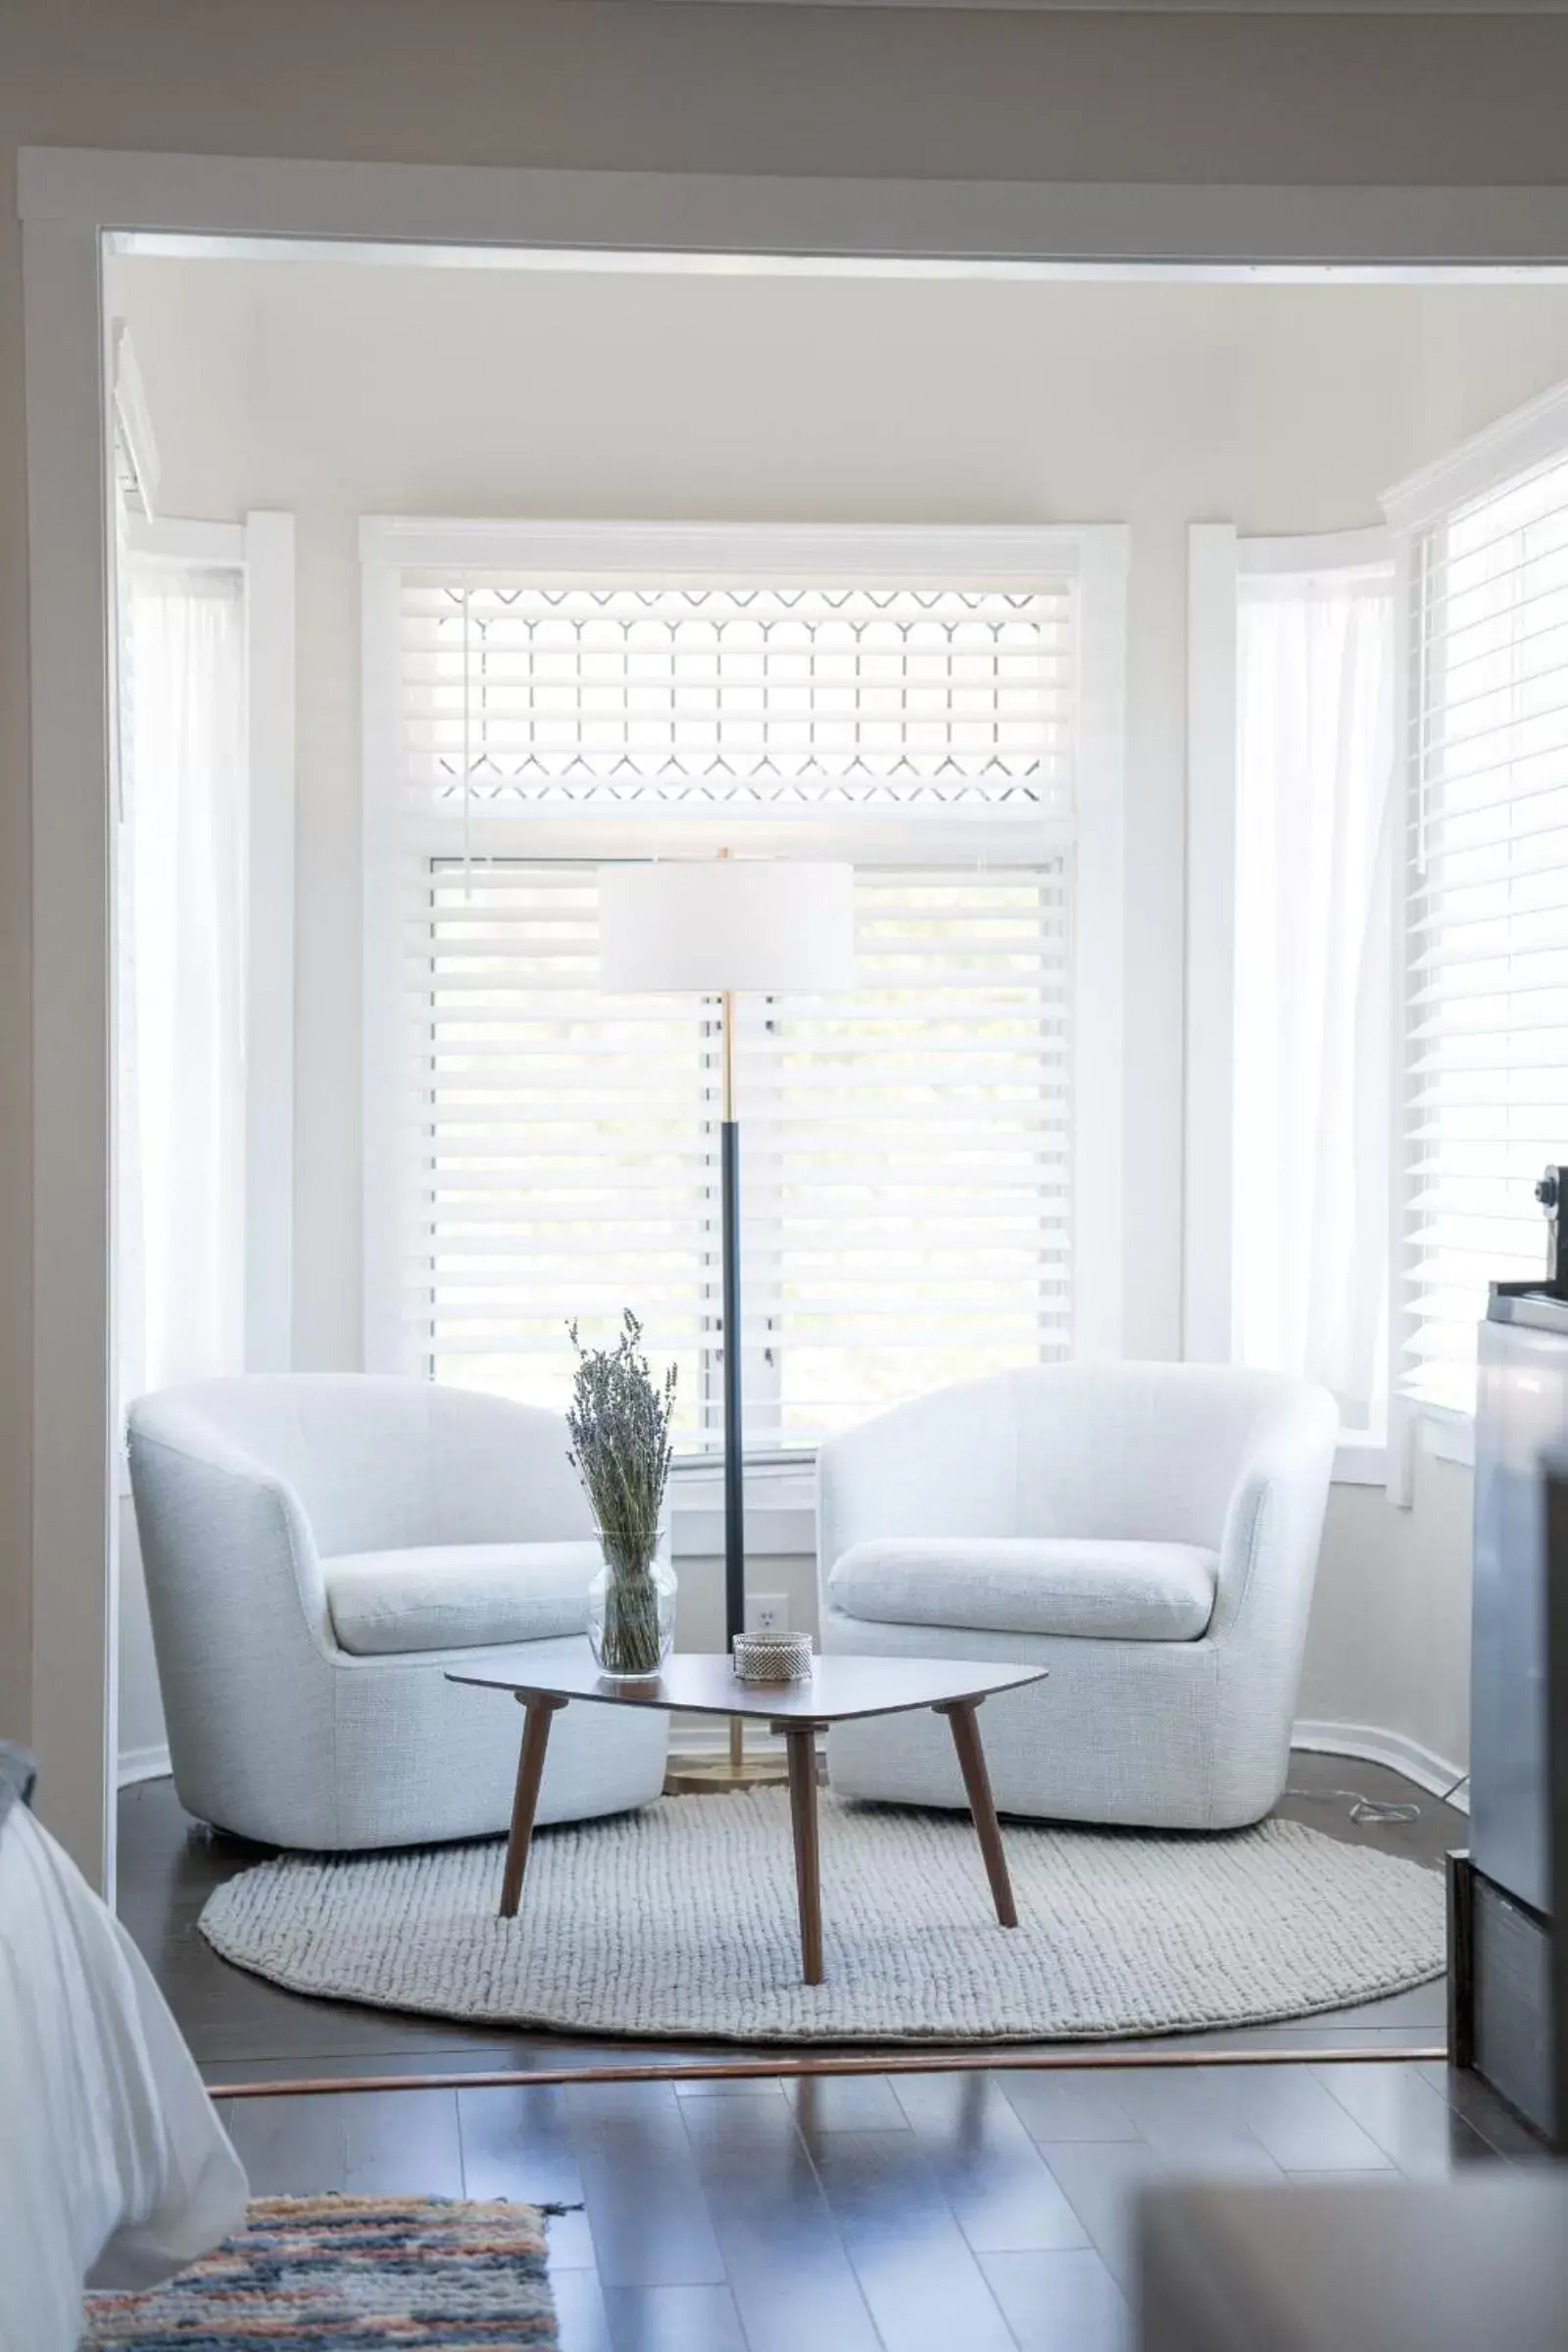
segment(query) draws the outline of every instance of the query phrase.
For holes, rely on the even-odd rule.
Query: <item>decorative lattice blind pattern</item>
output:
[[[1545,1160],[1568,1157],[1568,463],[1559,461],[1507,482],[1453,512],[1416,541],[1413,597],[1403,1242],[1407,1301],[1403,1385],[1431,1400],[1473,1407],[1477,1334],[1490,1281],[1538,1276],[1545,1245],[1531,1187]]]
[[[857,875],[858,990],[845,1001],[765,1000],[746,1006],[741,1040],[748,1444],[793,1446],[945,1381],[1066,1352],[1070,1338],[1068,865],[1059,860],[1030,871],[860,870]],[[567,1320],[607,1335],[628,1302],[644,1317],[652,1351],[680,1365],[681,1445],[703,1448],[719,1441],[715,1008],[694,1000],[600,996],[596,868],[583,864],[437,858],[426,864],[411,946],[406,1083],[412,1174],[404,1304],[412,1355],[436,1376],[560,1408],[570,1377]]]
[[[1072,805],[1076,688],[1076,588],[1069,579],[1032,592],[900,588],[541,586],[499,575],[403,573],[402,619],[406,731],[413,787],[429,802],[471,801],[493,814],[543,808],[910,809],[1066,814]]]

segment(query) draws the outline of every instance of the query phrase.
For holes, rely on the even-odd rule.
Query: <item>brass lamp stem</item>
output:
[[[734,1118],[733,1047],[734,1015],[733,994],[727,990],[721,996],[721,1117],[726,1123]],[[719,860],[728,860],[732,855],[728,847],[721,847],[717,854]]]
[[[734,1004],[732,993],[726,991],[721,996],[721,1117],[726,1123],[734,1119]]]

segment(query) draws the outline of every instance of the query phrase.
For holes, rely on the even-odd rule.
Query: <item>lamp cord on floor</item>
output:
[[[1347,1801],[1349,1806],[1349,1820],[1354,1824],[1401,1824],[1413,1822],[1420,1817],[1421,1807],[1416,1801],[1376,1800],[1351,1789],[1310,1789],[1287,1788],[1286,1796],[1307,1801]]]
[[[1378,1800],[1351,1789],[1310,1789],[1287,1787],[1285,1795],[1305,1801],[1346,1801],[1350,1807],[1348,1819],[1355,1825],[1406,1824],[1419,1820],[1422,1808],[1419,1802],[1400,1800]],[[1447,1802],[1466,1783],[1470,1776],[1466,1773],[1457,1777],[1450,1786],[1438,1793],[1437,1802]]]

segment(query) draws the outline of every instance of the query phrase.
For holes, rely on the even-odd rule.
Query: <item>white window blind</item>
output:
[[[572,1370],[568,1321],[599,1340],[632,1307],[655,1358],[679,1365],[681,1448],[716,1446],[721,1433],[717,1004],[669,998],[608,999],[598,991],[598,866],[625,857],[783,854],[847,859],[857,874],[858,987],[842,1001],[740,999],[736,1084],[742,1135],[744,1383],[749,1446],[793,1448],[930,1387],[1083,1348],[1113,1353],[1120,1313],[1120,777],[1124,549],[1122,532],[711,531],[681,526],[366,522],[366,1361],[562,1406]]]
[[[1029,870],[858,870],[858,987],[844,1001],[769,1000],[744,1005],[740,1055],[748,1444],[760,1448],[809,1445],[827,1431],[940,1383],[1064,1353],[1070,1339],[1070,1173],[1067,861]],[[570,1377],[569,1320],[601,1335],[633,1303],[658,1356],[680,1366],[680,1442],[698,1449],[719,1441],[716,1006],[692,1000],[600,996],[595,866],[506,858],[475,865],[440,857],[429,861],[411,955],[407,1136],[413,1160],[405,1309],[412,1346],[435,1377],[559,1406]]]
[[[677,1361],[683,1439],[696,1437],[710,1206],[707,1134],[712,1080],[702,1006],[681,998],[600,996],[596,868],[507,859],[472,867],[441,856],[427,862],[409,969],[409,1080],[403,1127],[413,1157],[403,1307],[412,1353],[434,1377],[559,1408],[570,1379],[569,1321],[597,1339],[632,1304],[660,1357]]]
[[[853,998],[811,1005],[783,1000],[771,1024],[778,1133],[773,1151],[779,1194],[775,1273],[759,1301],[779,1341],[779,1439],[798,1446],[932,1387],[1063,1355],[1071,1348],[1068,864],[1058,861],[1032,871],[857,872],[858,983]]]
[[[1412,597],[1403,1220],[1406,1388],[1435,1403],[1473,1406],[1477,1332],[1490,1281],[1540,1274],[1544,1241],[1531,1187],[1545,1160],[1568,1155],[1568,463],[1556,458],[1457,506],[1415,537]]]

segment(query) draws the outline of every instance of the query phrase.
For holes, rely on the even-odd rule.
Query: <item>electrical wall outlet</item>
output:
[[[779,1633],[788,1629],[787,1596],[780,1594],[758,1594],[747,1595],[745,1618],[745,1631],[754,1634]]]

